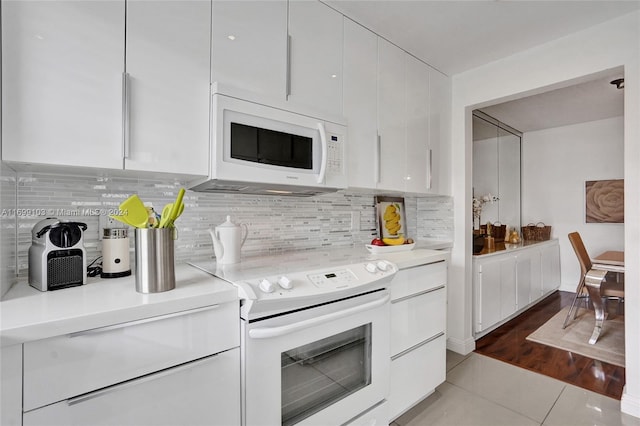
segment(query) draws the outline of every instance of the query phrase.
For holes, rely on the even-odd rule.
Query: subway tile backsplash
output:
[[[247,224],[250,233],[242,250],[243,256],[336,246],[348,246],[368,243],[376,234],[374,193],[344,191],[307,198],[298,197],[200,193],[187,191],[184,198],[185,211],[177,221],[176,261],[210,258],[214,255],[208,229],[223,222],[227,215],[231,215],[234,222]],[[17,269],[19,277],[27,277],[28,249],[31,243],[31,230],[38,221],[50,216],[83,222],[88,225],[84,241],[89,263],[101,254],[101,241],[99,237],[109,213],[116,211],[120,203],[134,193],[144,201],[151,203],[158,212],[164,205],[174,200],[179,189],[186,186],[185,182],[165,178],[161,181],[147,178],[119,177],[86,177],[22,172],[17,174],[17,207],[15,221],[17,244]],[[406,196],[405,205],[409,235],[417,239],[436,239],[451,240],[453,236],[452,198],[447,196],[432,196],[418,197]],[[14,181],[9,177],[1,181],[5,192]],[[3,242],[6,234],[12,231],[3,223]],[[133,230],[130,230],[130,246],[133,251]]]

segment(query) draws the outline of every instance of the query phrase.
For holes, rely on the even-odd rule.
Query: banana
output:
[[[405,241],[404,237],[399,237],[397,238],[383,238],[382,240],[385,244],[390,245],[400,245],[404,244]]]

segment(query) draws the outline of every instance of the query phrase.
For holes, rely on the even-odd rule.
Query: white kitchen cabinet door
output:
[[[122,126],[123,104],[122,73],[124,68],[125,0],[83,2],[79,1],[10,1],[2,1],[2,160],[19,162],[121,169],[123,149]]]
[[[501,275],[500,279],[501,283],[501,318],[504,319],[516,312],[516,260],[515,256],[510,256],[500,261],[500,271]]]
[[[286,53],[287,35],[287,0],[257,1],[223,1],[217,0],[213,2],[212,25],[212,81],[227,84],[272,98],[281,100],[285,99],[287,63]]]
[[[406,55],[404,51],[383,39],[378,38],[378,120],[379,145],[377,149],[380,164],[377,188],[392,191],[403,191],[405,187],[404,172],[406,164],[406,102],[405,83]]]
[[[433,392],[435,388],[444,382],[446,377],[446,337],[444,334],[397,358],[392,359],[390,371],[391,378],[390,383],[390,391],[388,399],[391,419],[395,419]]]
[[[0,423],[4,426],[20,426],[22,423],[22,345],[18,344],[14,345],[0,347],[0,395],[3,395],[0,399]]]
[[[126,71],[128,75],[129,111],[128,142],[125,147],[125,169],[204,175],[208,174],[209,156],[210,53],[211,1],[165,1],[127,0]]]
[[[430,181],[431,185],[429,189],[430,193],[444,194],[447,195],[451,193],[449,173],[451,157],[450,138],[450,134],[451,83],[450,78],[434,69],[430,69],[430,73],[429,82],[430,86],[429,95],[430,104],[429,109],[429,149],[431,150],[429,160]]]
[[[442,332],[446,329],[446,290],[443,286],[438,289],[397,301],[392,301],[390,317],[391,330],[390,347],[392,357],[417,345]]]
[[[23,420],[23,426],[45,425],[49,426],[118,425],[168,425],[240,425],[240,368],[239,347],[231,350],[149,375],[144,377],[73,398],[25,413]]]
[[[376,185],[376,170],[379,160],[377,153],[377,48],[378,39],[377,35],[347,18],[344,19],[344,115],[348,123],[347,147],[348,151],[348,187],[375,189]]]
[[[343,15],[318,1],[298,0],[289,0],[288,28],[289,42],[288,50],[290,63],[288,100],[296,104],[313,107],[319,111],[342,116],[342,89],[343,77],[342,73],[343,51]]]
[[[547,294],[559,288],[560,284],[560,254],[558,241],[556,239],[554,242],[541,247],[541,264],[542,286],[542,293]]]
[[[406,59],[406,140],[406,166],[404,171],[405,191],[412,193],[429,193],[431,185],[431,172],[429,168],[430,161],[429,122],[429,67],[414,57],[407,54]]]
[[[495,257],[481,260],[476,265],[474,274],[476,298],[476,332],[484,331],[516,312],[516,256],[497,256]]]
[[[107,387],[216,353],[239,345],[238,307],[236,303],[228,303],[183,312],[95,329],[24,343],[24,375],[23,406],[25,411]]]
[[[485,330],[502,320],[501,311],[501,269],[500,261],[493,260],[479,263],[475,272],[475,280],[476,304],[475,308],[476,324],[475,332],[479,332]]]
[[[532,267],[534,263],[533,259],[537,253],[533,253],[531,254],[518,254],[516,257],[516,300],[517,310],[526,307],[532,300],[532,288],[533,284],[532,277],[533,274]]]

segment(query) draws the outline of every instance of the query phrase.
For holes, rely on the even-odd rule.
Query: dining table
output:
[[[585,276],[585,282],[590,299],[594,307],[595,315],[595,323],[593,333],[589,340],[589,344],[595,344],[602,330],[606,314],[606,307],[602,300],[601,287],[607,273],[612,272],[619,274],[623,274],[625,270],[624,267],[624,251],[606,251],[591,259],[592,267]]]

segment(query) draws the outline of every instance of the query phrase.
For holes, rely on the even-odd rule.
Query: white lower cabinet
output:
[[[392,360],[391,366],[390,395],[389,399],[391,418],[396,418],[432,393],[436,387],[445,381],[446,371],[446,336],[442,333],[432,340],[426,341],[423,345]]]
[[[445,380],[446,368],[446,301],[447,261],[433,263],[400,270],[391,284],[391,335],[390,344],[391,364],[390,371],[389,418],[393,420],[430,394]]]
[[[195,361],[82,395],[25,413],[23,419],[23,426],[45,425],[49,426],[116,425],[240,425],[240,415],[239,348],[230,350]]]
[[[23,425],[201,425],[221,425],[240,424],[240,406],[239,305],[236,301],[130,322],[24,343],[23,348]]]
[[[558,240],[551,240],[513,249],[473,257],[474,336],[478,338],[489,332],[512,317],[526,309],[543,297],[559,288],[560,284],[559,247]]]

